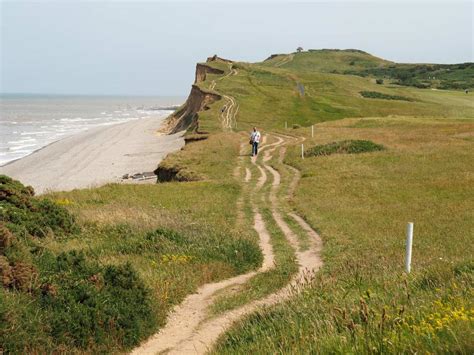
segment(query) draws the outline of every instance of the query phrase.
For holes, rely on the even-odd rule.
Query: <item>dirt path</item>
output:
[[[246,172],[244,180],[247,184],[251,179],[251,175],[252,177],[251,171],[247,166],[245,169]]]
[[[219,116],[222,126],[224,130],[231,130],[237,127],[236,117],[238,113],[239,106],[234,97],[227,95],[223,95],[224,100],[226,101],[224,105],[221,110],[220,116]],[[229,72],[225,75],[217,79],[219,81],[224,79],[230,76],[237,75],[238,71],[232,68],[232,63],[229,63]],[[217,84],[216,80],[213,80],[209,87],[210,90],[214,90]]]
[[[274,143],[261,148],[264,152],[262,162],[255,158],[251,158],[251,163],[255,165],[261,173],[252,191],[252,195],[259,195],[264,199],[266,194],[270,203],[273,218],[294,250],[299,266],[298,271],[287,286],[274,293],[213,318],[206,318],[206,311],[216,298],[216,292],[229,286],[243,284],[257,274],[266,271],[274,267],[274,256],[271,242],[271,238],[256,204],[252,208],[254,216],[254,229],[258,233],[260,246],[265,259],[260,269],[246,274],[237,276],[223,281],[202,286],[197,293],[187,297],[168,317],[167,324],[162,330],[138,348],[134,349],[133,354],[147,354],[163,352],[170,354],[202,354],[208,351],[220,336],[231,327],[234,322],[264,306],[271,306],[288,298],[303,287],[305,280],[323,264],[320,258],[321,241],[317,233],[300,217],[292,212],[286,213],[280,204],[277,193],[281,185],[281,178],[280,173],[267,163],[272,157],[272,152],[291,140],[287,137],[282,136]],[[308,236],[310,247],[305,251],[301,251],[298,237],[287,224],[284,219],[285,214],[294,219],[302,228]],[[270,192],[261,189],[268,180],[266,170],[272,177]],[[292,186],[299,178],[299,174],[290,169],[294,173],[289,185]],[[247,173],[243,181],[250,181]],[[281,156],[285,152],[280,151],[280,159],[284,160]],[[246,172],[250,171],[246,166]]]
[[[220,118],[222,126],[225,130],[231,130],[231,129],[236,127],[236,120],[235,118],[238,112],[239,106],[236,102],[234,98],[232,96],[224,95],[223,96],[226,101],[226,103],[221,111]]]
[[[294,57],[294,54],[288,54],[290,55],[285,56],[281,61],[275,64],[276,67],[279,67],[292,61]]]
[[[215,301],[217,291],[233,285],[239,285],[243,284],[258,273],[264,272],[274,267],[274,256],[269,234],[264,223],[263,219],[257,209],[254,209],[254,228],[258,233],[260,240],[260,245],[264,258],[262,265],[259,270],[251,272],[215,283],[206,284],[198,289],[197,293],[189,296],[178,306],[175,308],[168,318],[165,327],[138,348],[134,349],[131,354],[154,354],[166,351],[173,353],[178,349],[182,348],[182,343],[188,339],[195,337],[196,330],[201,322],[206,318],[207,310],[211,304]],[[177,353],[184,353],[180,351]]]

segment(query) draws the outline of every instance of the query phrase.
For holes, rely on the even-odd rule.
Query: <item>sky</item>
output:
[[[194,79],[195,64],[214,54],[234,60],[255,62],[263,60],[273,53],[290,53],[300,46],[306,49],[331,48],[351,48],[360,49],[382,58],[398,62],[458,63],[474,61],[473,42],[473,2],[453,0],[441,2],[423,0],[413,1],[366,1],[340,0],[323,2],[299,1],[193,1],[179,0],[171,2],[153,1],[46,1],[0,0],[0,93],[31,93],[52,94],[186,96]]]

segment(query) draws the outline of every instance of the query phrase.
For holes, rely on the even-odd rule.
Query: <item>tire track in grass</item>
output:
[[[261,248],[264,255],[264,262],[259,270],[231,278],[223,281],[202,286],[195,295],[188,296],[185,300],[169,317],[167,325],[156,335],[142,346],[134,351],[135,354],[166,352],[170,354],[201,354],[209,351],[221,335],[237,321],[262,307],[272,306],[288,298],[303,287],[306,280],[323,265],[319,255],[321,248],[321,241],[317,233],[300,217],[293,213],[288,214],[301,226],[310,237],[310,248],[304,251],[300,251],[298,236],[291,230],[282,217],[277,193],[281,185],[281,177],[278,171],[265,163],[271,159],[271,153],[288,140],[280,137],[277,143],[265,147],[266,152],[262,164],[255,158],[251,158],[251,163],[257,166],[261,175],[255,186],[253,193],[258,193],[268,179],[265,170],[269,172],[273,178],[268,198],[271,205],[272,216],[276,223],[295,250],[295,255],[299,265],[297,273],[285,287],[261,299],[253,301],[214,318],[204,320],[207,309],[215,299],[216,292],[226,287],[245,283],[252,277],[259,273],[270,270],[274,265],[274,257],[269,234],[263,219],[256,206],[253,206],[254,222],[254,228],[259,235]],[[295,173],[291,181],[298,180],[299,176]],[[261,192],[262,198],[266,192]]]
[[[267,230],[263,219],[256,206],[253,207],[254,220],[254,228],[259,236],[259,243],[263,256],[263,262],[261,267],[257,270],[218,282],[206,284],[200,287],[195,294],[187,296],[181,304],[175,307],[168,317],[166,324],[161,330],[131,352],[131,354],[154,354],[162,352],[176,353],[184,353],[180,350],[187,339],[192,339],[195,335],[199,325],[206,318],[207,310],[217,297],[217,292],[231,286],[241,285],[257,274],[267,271],[274,267],[274,257],[273,250],[270,240],[270,235]],[[263,169],[263,173],[256,185],[255,190],[260,189],[265,183],[267,178]],[[240,175],[240,169],[235,169],[234,174]],[[197,352],[192,349],[187,352],[193,353]],[[241,145],[241,152],[244,148]]]
[[[220,336],[238,320],[264,306],[269,306],[274,305],[288,298],[302,288],[308,278],[320,267],[322,263],[318,253],[319,249],[315,247],[320,245],[318,240],[313,241],[314,247],[306,251],[299,251],[298,238],[283,220],[277,210],[278,206],[277,193],[281,183],[280,174],[270,166],[263,164],[263,168],[267,170],[272,174],[273,178],[269,199],[273,208],[272,215],[275,221],[282,231],[287,239],[294,248],[299,265],[298,272],[287,286],[278,291],[267,296],[262,299],[251,302],[236,309],[227,312],[200,325],[193,337],[180,344],[178,348],[172,350],[171,354],[194,353],[200,354],[207,352]],[[252,163],[259,165],[256,160]],[[278,146],[279,145],[275,145],[275,150]]]

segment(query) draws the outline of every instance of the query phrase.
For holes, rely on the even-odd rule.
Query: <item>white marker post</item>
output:
[[[413,238],[413,222],[409,222],[407,225],[407,229],[406,234],[407,232],[406,249],[405,268],[407,273],[410,273],[411,269],[412,246]]]
[[[287,129],[287,121],[285,121],[285,129]]]
[[[301,148],[301,158],[304,159],[304,146],[302,143]]]
[[[311,128],[311,135],[313,139],[314,137],[314,125],[312,125]]]

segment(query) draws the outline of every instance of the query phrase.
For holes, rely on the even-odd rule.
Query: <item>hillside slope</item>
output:
[[[314,123],[351,117],[402,115],[433,117],[449,117],[471,116],[474,112],[472,96],[461,91],[422,89],[400,85],[395,76],[391,76],[381,84],[376,83],[377,73],[402,68],[409,65],[392,63],[356,50],[321,50],[273,56],[261,63],[244,63],[227,61],[215,56],[197,67],[196,80],[187,102],[182,109],[171,117],[172,127],[188,127],[198,132],[211,132],[223,129],[248,128],[252,125],[261,125],[270,128],[284,127],[285,123],[307,126]],[[473,87],[472,77],[474,69],[474,64],[468,63],[445,69],[446,80],[454,86],[460,77],[469,88]],[[222,113],[231,107],[230,97],[234,98],[238,104],[234,120],[239,122],[239,127],[225,119]],[[364,71],[374,72],[373,76]],[[227,98],[218,96],[227,95]]]

